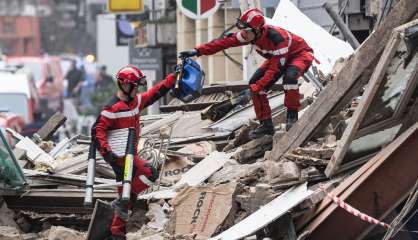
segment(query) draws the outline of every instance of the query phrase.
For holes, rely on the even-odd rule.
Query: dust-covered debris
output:
[[[272,136],[267,135],[262,137],[258,139],[253,140],[243,145],[236,151],[232,157],[238,161],[238,162],[243,164],[246,163],[250,163],[254,162],[256,158],[263,157],[266,151],[268,151],[272,149],[272,143],[273,139]]]
[[[49,231],[48,238],[48,240],[83,240],[86,238],[86,234],[84,233],[79,232],[75,230],[67,228],[60,226],[52,226]]]
[[[352,60],[364,55],[362,47],[350,59],[337,61],[332,72],[326,78],[319,72],[315,73],[325,87],[326,100],[321,99],[323,92],[313,92],[313,104],[299,115],[309,113],[310,119],[304,121],[302,117],[287,133],[281,126],[276,126],[276,137],[266,136],[251,141],[248,133],[258,125],[247,116],[253,109],[235,110],[226,116],[224,124],[199,119],[199,112],[179,112],[158,117],[158,121],[153,122],[142,129],[144,134],[141,138],[141,155],[162,170],[161,189],[142,195],[130,216],[127,239],[207,239],[219,234],[238,236],[247,230],[250,237],[244,238],[287,239],[294,233],[293,222],[305,212],[315,208],[337,184],[343,181],[339,178],[328,179],[324,173],[350,124],[364,100],[364,86],[347,77],[341,78],[343,72],[355,65]],[[0,209],[0,239],[85,239],[86,224],[90,219],[91,209],[83,206],[83,202],[90,137],[76,136],[66,138],[56,142],[41,138],[25,138],[14,132],[13,135],[17,142],[14,151],[28,183],[21,191],[7,192],[13,210],[9,210],[4,203]],[[116,185],[112,168],[98,154],[96,167],[95,198],[102,199],[114,198]],[[160,139],[170,137],[170,131],[161,131],[162,125],[178,127],[173,133],[174,139],[170,144],[164,169],[161,165],[166,156],[159,148],[167,145]],[[357,78],[368,80],[377,62],[369,59]],[[281,105],[272,109],[275,123],[285,123],[286,110]],[[343,175],[349,175],[365,162],[367,158],[343,170]],[[400,103],[411,107],[414,99],[405,99]],[[408,108],[396,109],[396,117],[401,116]],[[341,79],[350,80],[354,86],[347,86]],[[319,106],[327,105],[324,111],[314,102],[320,98]],[[380,129],[380,124],[371,125],[376,132]],[[340,93],[340,88],[334,89],[339,83],[346,93]],[[282,209],[269,219],[263,217]],[[276,199],[281,204],[269,209]],[[52,129],[45,128],[47,135],[51,135]],[[302,187],[297,195],[291,191]],[[265,211],[261,217],[252,214]],[[289,201],[299,194],[298,201]],[[154,200],[147,201],[147,194]],[[417,97],[412,92],[407,96]],[[309,96],[303,96],[306,103]],[[34,209],[46,211],[37,213]],[[311,113],[312,107],[318,111]],[[395,121],[391,124],[403,124]],[[246,222],[247,216],[252,221]],[[306,223],[298,227],[306,227]]]
[[[5,240],[21,240],[23,239],[21,234],[20,234],[19,230],[14,227],[8,226],[0,226],[0,239]]]

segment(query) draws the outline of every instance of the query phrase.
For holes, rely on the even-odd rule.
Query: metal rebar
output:
[[[360,45],[360,44],[346,24],[344,22],[342,19],[334,9],[333,9],[331,4],[327,2],[326,1],[323,5],[323,6],[327,12],[341,31],[343,35],[354,49],[358,48]]]

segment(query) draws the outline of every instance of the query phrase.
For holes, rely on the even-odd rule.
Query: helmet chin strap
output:
[[[128,87],[128,91],[125,91],[122,87],[120,83],[118,81],[118,86],[121,91],[127,96],[128,102],[132,101],[134,99],[131,95],[130,93],[132,92],[133,88],[134,88],[132,84],[129,84]]]

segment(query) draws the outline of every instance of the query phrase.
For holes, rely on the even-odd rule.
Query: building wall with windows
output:
[[[39,55],[41,47],[40,46],[40,31],[39,18],[35,16],[0,16],[0,52],[6,55],[20,56],[24,55],[28,56]]]

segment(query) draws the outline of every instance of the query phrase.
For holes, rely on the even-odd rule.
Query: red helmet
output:
[[[237,27],[240,29],[248,28],[259,29],[263,27],[265,23],[265,18],[264,20],[263,14],[260,9],[255,8],[251,8],[244,12],[238,20],[237,18]]]
[[[145,76],[138,68],[132,65],[129,65],[122,68],[117,72],[116,77],[118,84],[125,84],[142,85],[146,85]]]

